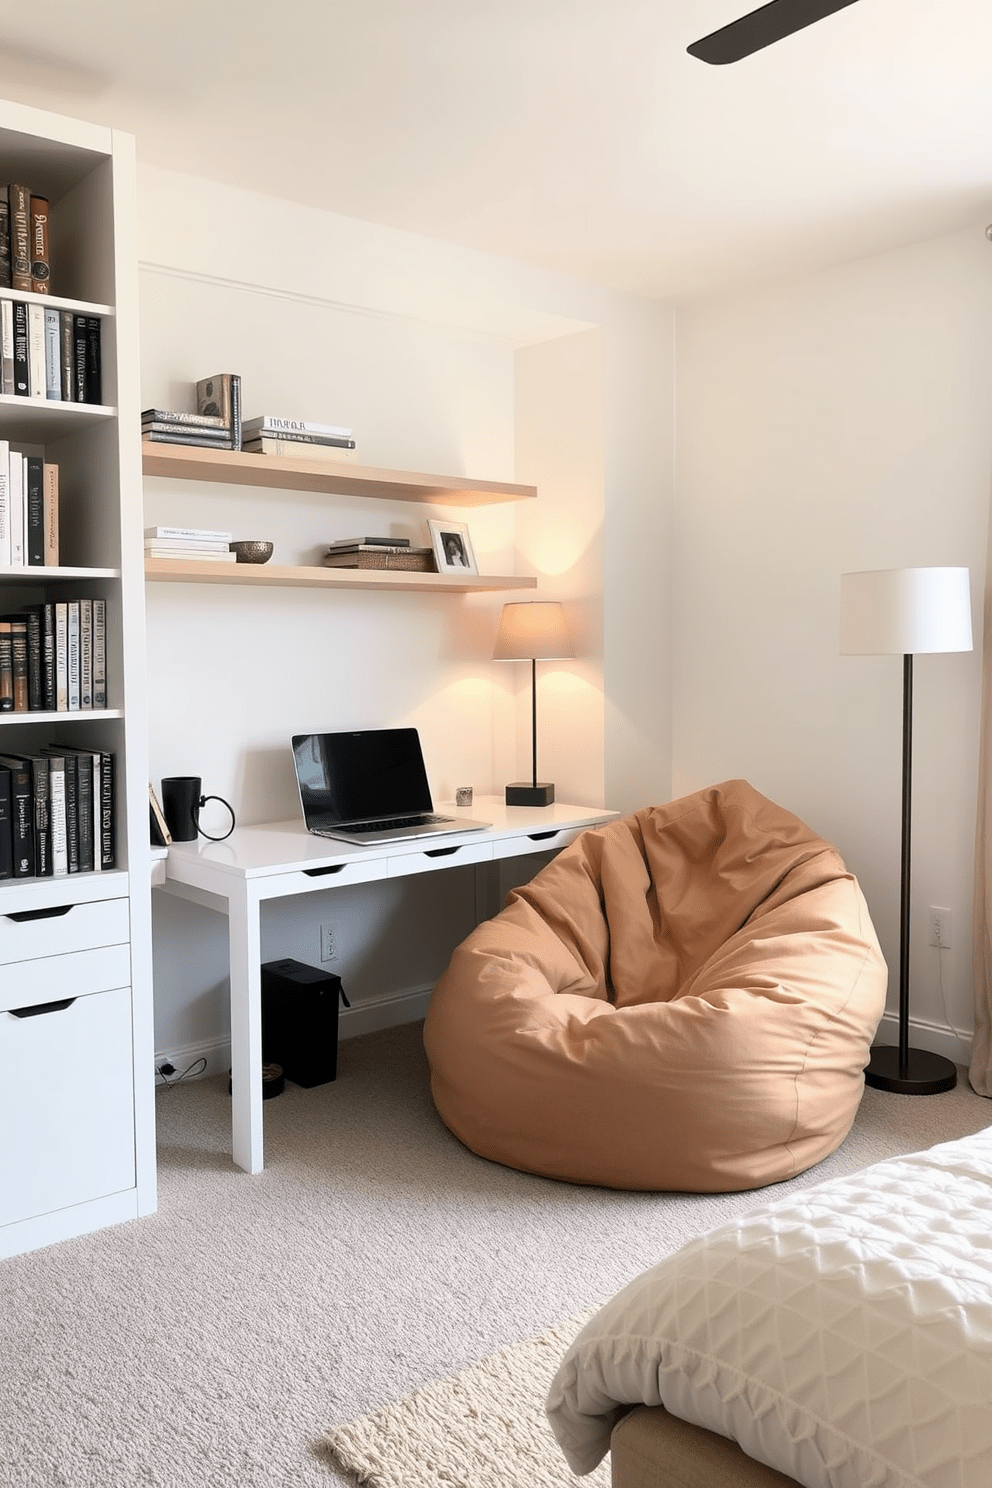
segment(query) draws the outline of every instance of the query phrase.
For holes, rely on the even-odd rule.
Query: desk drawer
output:
[[[129,939],[129,901],[124,897],[71,904],[67,896],[72,892],[68,886],[66,903],[23,912],[0,914],[0,966],[41,957],[51,957],[89,948],[127,943]]]
[[[441,843],[433,847],[390,856],[388,863],[388,878],[406,876],[493,860],[493,843],[488,840],[479,842],[473,841],[459,844]]]
[[[113,988],[130,987],[130,946],[125,944],[72,952],[61,956],[41,957],[18,964],[0,966],[0,1010],[23,1007],[71,997],[79,997]]]
[[[538,830],[531,833],[499,838],[494,843],[494,857],[499,860],[532,853],[546,852],[556,852],[577,839],[588,828],[572,827],[570,828]]]
[[[387,875],[385,858],[377,856],[276,875],[255,882],[264,883],[264,898],[268,899],[311,892],[384,879]]]

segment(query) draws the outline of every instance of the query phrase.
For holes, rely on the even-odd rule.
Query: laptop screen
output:
[[[306,827],[323,829],[352,822],[432,811],[432,800],[417,728],[400,728],[297,735],[291,740]]]

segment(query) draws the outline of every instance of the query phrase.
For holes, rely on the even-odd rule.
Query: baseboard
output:
[[[433,987],[427,986],[349,1008],[341,1008],[339,1018],[339,1041],[354,1037],[420,1020],[426,1015]],[[185,1075],[185,1079],[199,1079],[227,1072],[231,1066],[230,1039],[226,1038],[197,1045],[158,1051],[154,1057],[155,1082],[160,1089],[182,1076],[188,1070],[196,1072]],[[158,1073],[164,1063],[173,1065],[174,1073],[165,1078]],[[200,1061],[204,1061],[204,1068],[198,1068]]]
[[[956,1031],[941,1025],[933,1025],[910,1017],[910,1046],[942,1055],[959,1065],[969,1066],[971,1057],[973,1035],[966,1031]],[[874,1043],[898,1045],[898,1018],[896,1014],[887,1012],[882,1018]]]

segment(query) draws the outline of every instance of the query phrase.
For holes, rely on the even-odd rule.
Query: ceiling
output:
[[[863,0],[731,67],[710,67],[686,55],[686,45],[756,6],[750,0],[281,0],[173,0],[166,6],[142,0],[47,0],[42,10],[0,0],[0,95],[135,132],[141,160],[456,242],[658,298],[680,300],[789,276],[986,220],[992,209],[992,0]]]

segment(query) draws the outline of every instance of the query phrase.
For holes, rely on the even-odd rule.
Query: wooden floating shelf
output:
[[[538,580],[532,577],[477,575],[456,576],[431,572],[416,572],[397,570],[371,570],[219,563],[202,560],[145,559],[145,573],[147,581],[188,583],[194,582],[281,587],[317,587],[342,589],[393,590],[420,592],[464,593],[535,588]]]
[[[294,459],[236,451],[145,441],[142,446],[144,475],[239,485],[469,507],[535,498],[536,486],[476,480],[466,477],[441,476],[360,466],[349,462],[320,461],[306,457]]]

